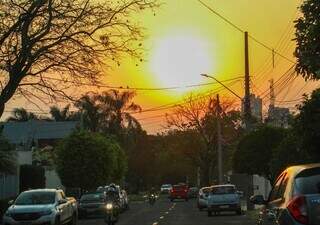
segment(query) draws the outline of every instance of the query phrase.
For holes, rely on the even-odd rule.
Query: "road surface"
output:
[[[197,209],[195,200],[187,202],[183,201],[176,201],[172,203],[166,199],[162,199],[157,201],[155,205],[151,206],[145,202],[140,202],[132,203],[129,211],[124,212],[121,216],[117,225],[255,225],[246,215],[239,216],[232,213],[225,213],[221,215],[217,216],[208,217],[206,211],[201,212]],[[104,223],[102,218],[88,218],[90,219],[80,220],[78,225],[103,225]]]

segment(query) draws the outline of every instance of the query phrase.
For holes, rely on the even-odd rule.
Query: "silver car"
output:
[[[197,205],[198,209],[201,211],[206,208],[207,208],[209,192],[211,191],[211,187],[204,187],[200,189],[198,194]]]
[[[264,200],[263,196],[259,195],[251,197],[251,202],[258,205],[263,205],[263,208],[260,213],[257,223],[259,225],[320,225],[320,164],[310,164],[308,165],[300,165],[287,168],[277,179],[270,193],[268,200]]]
[[[218,214],[217,213],[228,211],[226,212],[235,212],[239,215],[241,215],[242,214],[240,198],[240,194],[236,189],[235,185],[228,184],[226,185],[218,185],[212,186],[212,188],[208,198],[208,216],[212,216],[212,213]]]

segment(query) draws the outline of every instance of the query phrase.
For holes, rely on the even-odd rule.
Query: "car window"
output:
[[[279,190],[277,194],[277,195],[276,199],[283,198],[284,196],[285,191],[288,183],[288,176],[289,175],[285,174],[280,185]]]
[[[40,191],[38,192],[27,192],[20,194],[15,202],[16,205],[39,205],[50,204],[54,204],[55,200],[55,192],[44,192]]]
[[[236,192],[235,187],[231,186],[221,186],[219,187],[213,187],[211,193],[215,195],[220,194],[234,194]]]
[[[274,186],[273,187],[269,196],[269,201],[271,202],[277,199],[278,199],[278,194],[280,186],[284,176],[284,174],[281,174],[277,179]]]
[[[294,188],[296,193],[303,194],[319,194],[320,192],[320,168],[313,168],[311,169],[307,169],[299,173],[296,177],[294,181]]]

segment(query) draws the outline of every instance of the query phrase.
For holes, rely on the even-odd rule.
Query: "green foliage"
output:
[[[21,165],[20,168],[20,191],[24,191],[29,189],[44,188],[45,186],[45,172],[44,168],[40,166],[28,165]]]
[[[296,69],[305,79],[311,79],[316,80],[320,79],[320,0],[305,0],[300,9],[303,15],[295,22],[296,31],[295,36],[296,34],[297,47],[295,51],[295,55],[298,60],[297,64]]]
[[[290,166],[307,163],[310,160],[305,152],[300,146],[300,141],[298,137],[294,132],[293,130],[289,130],[286,136],[277,147],[274,148],[272,154],[272,158],[270,162],[270,167],[271,175],[273,179],[277,177],[284,169]]]
[[[16,172],[16,166],[15,159],[14,146],[12,146],[6,138],[0,133],[0,172],[4,173],[8,173],[11,174]]]
[[[79,131],[80,132],[75,132],[61,142],[57,149],[57,170],[63,184],[67,187],[78,187],[89,190],[101,185],[105,185],[110,182],[121,179],[123,177],[126,170],[126,160],[123,156],[124,154],[118,143],[114,139],[100,135],[102,134]]]
[[[233,167],[235,171],[239,173],[256,174],[263,176],[271,180],[273,179],[272,174],[270,170],[270,163],[272,159],[273,149],[278,146],[285,136],[287,132],[283,129],[264,126],[248,134],[241,139],[235,152],[233,158]]]
[[[22,108],[14,108],[12,112],[12,116],[11,116],[6,120],[8,121],[21,122],[25,122],[31,120],[37,120],[39,119],[38,116],[31,112],[28,112],[26,109]]]
[[[300,112],[295,121],[294,128],[296,133],[298,134],[301,141],[301,146],[304,151],[316,162],[320,162],[320,152],[319,148],[320,144],[320,129],[319,131],[320,125],[320,88],[312,92],[311,98],[306,97],[303,103],[300,107]]]

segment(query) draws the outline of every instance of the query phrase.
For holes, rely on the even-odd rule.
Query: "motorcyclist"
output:
[[[152,204],[155,202],[156,198],[156,191],[154,187],[153,186],[150,190],[148,195],[149,203],[153,203]]]

